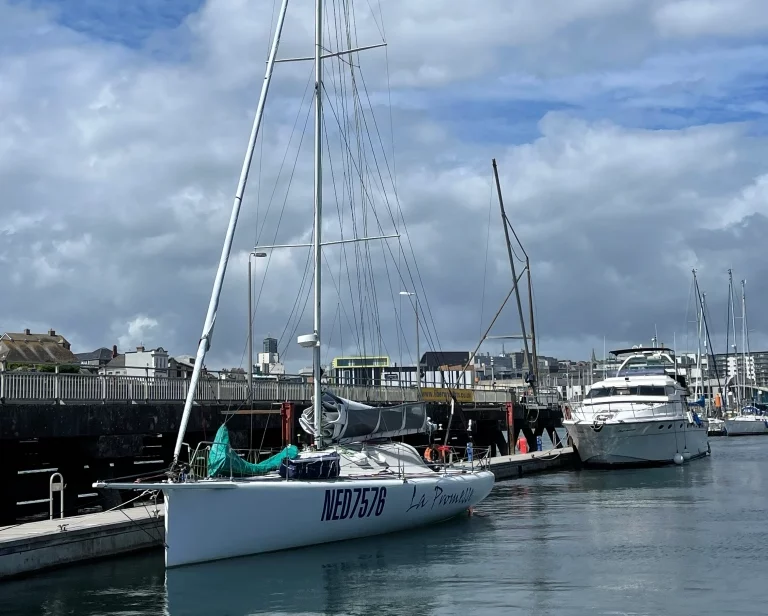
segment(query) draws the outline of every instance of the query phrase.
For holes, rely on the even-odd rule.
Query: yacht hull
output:
[[[768,419],[762,417],[758,418],[753,418],[738,417],[725,420],[725,427],[727,436],[738,436],[764,434],[768,434]]]
[[[493,488],[494,476],[489,470],[474,473],[425,475],[406,479],[354,478],[323,481],[288,481],[277,479],[250,481],[224,481],[171,484],[162,488],[165,496],[166,566],[171,567],[395,532],[452,518],[483,500]]]
[[[673,464],[675,453],[690,453],[690,460],[706,456],[709,450],[706,425],[698,426],[689,423],[683,418],[668,418],[644,421],[599,424],[595,427],[592,423],[586,422],[563,421],[563,423],[576,448],[583,463],[589,466],[628,466]]]

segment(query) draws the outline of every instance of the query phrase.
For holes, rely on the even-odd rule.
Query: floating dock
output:
[[[519,478],[529,474],[538,473],[560,469],[571,469],[576,467],[577,458],[572,447],[563,447],[542,451],[537,451],[507,456],[498,456],[490,459],[490,469],[494,474],[497,481]]]
[[[0,579],[39,571],[45,569],[117,555],[163,545],[164,533],[163,507],[136,507],[57,519],[34,522],[8,527],[0,527]]]

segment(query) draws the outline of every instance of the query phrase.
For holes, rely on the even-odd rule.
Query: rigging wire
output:
[[[254,245],[258,245],[260,238],[266,227],[266,220],[273,203],[277,189],[290,149],[302,111],[303,104],[306,99],[313,72],[310,71],[304,91],[281,162],[272,192],[264,216],[264,221],[260,229],[257,222],[257,230]],[[272,252],[270,252],[266,260],[266,265],[262,276],[258,294],[256,294],[252,312],[248,317],[253,328],[255,315],[258,310],[268,273],[272,260]],[[298,157],[307,127],[308,117],[306,118],[304,126],[294,162],[288,182],[288,186],[286,190],[286,195],[275,232],[276,239],[291,184],[296,168]],[[246,339],[240,361],[241,368],[246,355],[250,350]],[[250,260],[250,249],[248,256]]]
[[[394,251],[387,241],[382,241],[381,253],[398,333],[398,353],[402,359],[401,334],[407,348],[402,322],[402,297],[395,293],[393,278],[405,289],[418,293],[418,316],[428,348],[439,350],[440,342],[433,314],[397,190],[389,60],[386,54],[387,87],[392,154],[390,163],[366,82],[358,64],[359,52],[347,59],[338,56],[329,62],[329,78],[323,85],[327,108],[331,109],[338,131],[338,146],[342,171],[341,183],[331,163],[329,176],[336,202],[337,215],[342,239],[346,239],[348,228],[354,237],[368,236],[374,226],[384,235],[384,219],[380,216],[372,190],[378,192],[396,231],[405,236]],[[359,353],[384,349],[388,351],[382,335],[382,323],[378,304],[383,299],[374,282],[379,266],[375,267],[374,253],[368,241],[365,246],[342,244],[336,270],[324,255],[338,299],[331,333],[336,333],[336,317],[339,321],[338,330],[344,352],[341,322],[343,312]],[[326,3],[327,30],[339,49],[356,47],[358,38],[354,6],[347,1],[339,3]],[[309,254],[300,285],[280,340],[285,358],[288,348],[286,332],[295,332],[305,313],[311,286],[308,281],[313,267]],[[275,200],[275,195],[311,81],[310,74],[284,157],[260,226],[257,221],[256,245],[266,231],[266,222]],[[310,104],[274,235],[277,239],[309,118]],[[260,303],[272,258],[270,251],[255,303],[252,320]],[[381,2],[378,7],[381,25],[369,3],[369,8],[379,33],[386,40]],[[328,126],[324,119],[325,148],[331,162],[334,157]],[[350,323],[348,309],[359,318]],[[387,254],[397,263],[394,268],[388,263]],[[342,299],[348,292],[351,304]],[[349,218],[345,215],[346,205],[349,209]]]
[[[375,218],[378,225],[378,230],[384,235],[384,229],[379,218],[375,208],[372,208],[373,213]],[[332,104],[328,104],[328,107],[333,111],[334,115],[339,123],[338,116],[336,109]],[[429,331],[425,329],[425,334],[427,335],[430,346],[434,347],[430,337],[431,335]],[[389,247],[388,243],[384,243],[393,258],[394,260],[394,255]],[[370,200],[370,195],[364,188],[364,195]],[[398,272],[402,283],[404,280],[402,276],[402,272]],[[355,166],[356,170],[360,173],[360,170]],[[413,283],[413,279],[411,275],[411,279]],[[412,288],[416,286],[413,284]],[[348,142],[346,145],[349,146]]]
[[[432,349],[436,350],[440,345],[439,337],[424,283],[415,257],[415,253],[403,212],[399,196],[396,191],[393,196],[397,206],[397,210],[402,221],[402,229],[404,234],[414,262],[414,268],[420,284],[420,289],[423,301],[418,303],[422,309],[426,306],[429,321],[424,319],[426,334],[431,324],[437,344],[431,340],[431,332],[428,338],[428,342]],[[401,241],[400,248],[412,287],[416,291],[416,284],[403,246]],[[390,181],[394,186],[393,172],[384,152],[383,157]],[[384,199],[394,226],[398,227],[387,197],[386,191],[384,191]],[[368,90],[364,75],[361,74],[361,82],[369,104],[372,107]],[[372,116],[373,124],[380,142],[382,142],[381,134],[374,114]]]

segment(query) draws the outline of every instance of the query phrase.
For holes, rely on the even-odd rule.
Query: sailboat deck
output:
[[[470,465],[463,465],[443,471],[434,471],[427,469],[415,472],[408,469],[405,473],[391,472],[387,473],[381,472],[376,473],[364,472],[350,472],[335,478],[309,479],[292,480],[283,478],[277,472],[259,476],[247,477],[232,477],[206,478],[177,483],[159,482],[126,483],[122,482],[99,482],[93,487],[125,490],[129,489],[136,490],[201,489],[220,489],[233,488],[240,484],[269,483],[284,483],[288,484],[314,482],[323,483],[331,482],[340,483],[359,480],[386,481],[426,478],[433,478],[439,475],[460,475],[472,472]],[[480,470],[479,465],[475,465],[474,471]]]

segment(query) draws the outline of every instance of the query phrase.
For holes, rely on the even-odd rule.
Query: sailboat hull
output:
[[[166,567],[171,567],[395,532],[445,520],[460,514],[484,499],[493,487],[494,475],[489,471],[459,474],[435,474],[404,479],[357,478],[326,481],[293,481],[275,480],[202,482],[190,484],[171,484],[163,487],[166,505]]]
[[[764,417],[753,417],[748,416],[744,417],[738,417],[724,420],[727,436],[739,436],[764,434],[768,435],[768,418]]]

